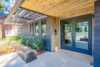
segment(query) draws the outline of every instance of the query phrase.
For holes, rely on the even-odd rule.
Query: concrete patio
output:
[[[0,56],[0,67],[92,67],[94,66],[90,65],[91,59],[92,61],[91,56],[86,55],[78,53],[65,50],[60,50],[57,52],[46,52],[42,54],[39,56],[38,55],[38,59],[27,64],[15,53],[9,54],[10,55]]]

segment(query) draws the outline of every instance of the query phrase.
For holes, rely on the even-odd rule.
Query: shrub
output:
[[[16,41],[22,38],[22,36],[13,36],[9,39],[12,41]]]
[[[6,38],[1,38],[0,40],[4,41]]]
[[[21,45],[22,44],[26,46],[31,47],[33,49],[38,50],[36,51],[44,50],[46,46],[45,45],[45,40],[42,38],[37,38],[35,37],[31,38],[24,36],[13,36],[13,38],[12,36],[10,40],[13,44],[17,45]]]
[[[8,39],[7,44],[10,45],[11,41],[9,40]]]
[[[8,48],[8,46],[4,46],[6,52],[10,52],[12,50]]]
[[[38,51],[46,49],[45,48],[45,42],[43,38],[36,38],[38,39],[34,39],[36,40],[32,43],[31,48],[37,50]]]
[[[26,46],[31,47],[33,41],[32,38],[28,38],[30,39],[26,40]]]
[[[21,42],[17,41],[13,41],[11,42],[15,45],[21,45]]]

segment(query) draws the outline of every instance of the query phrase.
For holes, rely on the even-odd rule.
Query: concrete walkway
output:
[[[74,53],[69,51],[63,50],[61,50],[57,52],[46,52],[40,55],[37,60],[31,62],[27,64],[15,53],[9,54],[10,55],[0,56],[0,67],[94,67],[90,65],[90,58],[89,57],[91,56],[84,55],[79,53],[78,55],[78,53]]]
[[[0,46],[5,45],[7,43],[4,41],[0,41]]]

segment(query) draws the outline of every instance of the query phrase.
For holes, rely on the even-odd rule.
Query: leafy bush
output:
[[[45,42],[43,38],[36,38],[38,39],[34,39],[36,40],[32,43],[31,48],[37,50],[38,51],[46,49],[45,48]]]
[[[14,36],[12,37],[11,37],[10,41],[14,43],[13,44],[17,45],[21,45],[22,44],[26,46],[31,47],[33,49],[38,50],[36,51],[44,50],[46,46],[45,44],[45,40],[43,38],[39,38],[33,37],[35,38],[31,38],[24,36]]]
[[[15,45],[21,45],[21,42],[17,41],[13,41],[11,42]]]
[[[0,40],[4,40],[3,41],[7,38],[1,38]]]
[[[9,40],[8,39],[7,44],[10,45],[11,41]]]
[[[10,52],[12,50],[8,48],[8,46],[4,46],[6,52]]]
[[[22,36],[13,36],[9,39],[12,41],[16,41],[20,39],[21,39]]]

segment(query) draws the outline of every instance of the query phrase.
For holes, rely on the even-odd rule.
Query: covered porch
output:
[[[19,25],[18,28],[20,32],[18,35],[23,35],[33,37],[31,36],[36,36],[45,38],[46,42],[46,49],[49,51],[53,51],[50,53],[53,53],[55,51],[59,51],[59,49],[67,49],[61,45],[66,44],[62,41],[64,41],[64,38],[65,32],[62,31],[64,30],[63,23],[65,23],[65,26],[70,23],[69,20],[72,22],[72,26],[70,38],[69,37],[69,36],[66,38],[72,39],[71,48],[67,47],[69,48],[65,51],[69,50],[82,53],[89,54],[92,58],[94,60],[90,60],[93,62],[94,67],[99,67],[100,62],[100,56],[99,52],[100,48],[99,42],[100,43],[99,39],[100,39],[99,33],[100,34],[99,30],[100,26],[99,27],[100,19],[100,1],[98,0],[78,0],[80,1],[74,0],[53,0],[55,1],[47,0],[27,0],[18,0],[8,16],[5,20],[5,23],[11,24],[15,24]],[[85,27],[84,35],[87,35],[83,37],[85,38],[83,39],[78,37],[79,41],[80,39],[81,41],[76,42],[77,39],[75,38],[81,34],[83,33],[79,33],[76,37],[76,24],[78,22],[83,22],[86,21],[88,22],[88,26],[86,27],[85,23],[83,26],[79,24],[80,26],[78,27],[81,29],[80,27]],[[87,43],[88,40],[88,44],[87,47],[83,46],[78,47],[79,49],[77,51],[76,46],[77,42],[78,44],[82,41],[81,45],[83,44],[84,45],[83,41],[85,41]],[[42,30],[42,25],[45,26],[45,29]],[[70,52],[68,52],[67,55],[70,54]],[[67,42],[68,40],[66,39],[65,41]],[[75,53],[71,53],[73,55]],[[64,59],[63,57],[60,59]],[[75,65],[73,63],[73,66],[72,67]],[[85,48],[85,49],[82,48],[86,47]],[[82,64],[79,62],[78,62],[78,63]],[[64,64],[68,65],[67,64],[67,63]],[[71,62],[73,61],[68,61]],[[68,66],[69,67],[70,67],[70,65]],[[85,67],[84,64],[83,66]],[[45,33],[45,37],[44,35]],[[74,63],[76,62],[72,62]],[[81,50],[80,48],[81,47]],[[67,59],[66,60],[67,62]],[[59,62],[58,63],[59,65]]]

